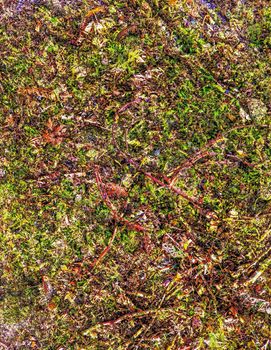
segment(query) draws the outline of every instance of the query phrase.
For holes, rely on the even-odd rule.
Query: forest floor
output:
[[[270,319],[271,315],[271,132],[271,9],[269,0],[240,1],[166,0],[97,1],[87,0],[18,1],[2,0],[0,6],[0,323],[0,349],[103,350],[141,349],[192,350],[271,349]]]

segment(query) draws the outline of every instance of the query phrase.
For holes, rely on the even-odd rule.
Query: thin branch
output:
[[[110,210],[115,220],[123,224],[128,228],[132,230],[134,230],[138,232],[143,232],[147,231],[144,227],[137,223],[130,222],[130,221],[124,218],[119,214],[118,213],[111,201],[107,193],[99,171],[99,167],[96,165],[94,168],[96,180],[97,185],[102,197],[104,202],[106,205]]]
[[[8,349],[9,348],[7,344],[2,341],[0,341],[0,346],[1,346],[6,349]]]
[[[84,124],[88,124],[94,127],[99,128],[105,131],[110,132],[111,132],[111,130],[103,126],[99,123],[89,119],[84,119],[83,122]]]
[[[98,264],[102,261],[105,256],[109,251],[110,250],[116,236],[118,231],[116,226],[115,228],[109,242],[107,246],[102,252],[99,256],[98,259],[95,260],[94,263],[92,263],[90,267],[92,269],[96,268]]]
[[[215,216],[215,214],[210,211],[206,212],[204,210],[200,201],[195,198],[188,195],[187,193],[176,187],[171,185],[170,183],[166,183],[160,180],[156,177],[150,173],[143,170],[137,162],[130,158],[126,156],[125,152],[120,151],[123,156],[129,164],[130,164],[140,172],[144,174],[146,177],[150,179],[155,183],[175,193],[185,199],[189,202],[203,215],[210,217]],[[162,176],[165,180],[169,182],[169,180],[166,176]]]
[[[159,311],[160,313],[165,312],[169,312],[175,314],[179,315],[178,316],[182,315],[177,311],[181,308],[180,307],[177,307],[173,308],[167,308],[153,309],[142,311],[138,311],[126,314],[116,319],[111,320],[98,323],[96,326],[98,325],[105,326],[112,326],[116,324],[120,323],[126,320],[134,319],[135,318],[139,318],[154,314],[155,316]],[[93,329],[95,327],[94,325]]]
[[[219,135],[216,138],[211,140],[203,147],[191,157],[183,162],[168,175],[169,176],[171,177],[171,184],[173,185],[176,181],[179,174],[183,170],[191,168],[195,163],[199,161],[199,160],[208,156],[212,156],[213,155],[208,149],[218,142],[223,140],[225,136]]]

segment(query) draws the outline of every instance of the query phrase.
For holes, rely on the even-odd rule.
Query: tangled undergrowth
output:
[[[95,1],[14,1],[2,0],[0,20],[0,119],[1,125],[0,150],[0,243],[1,247],[0,302],[0,349],[179,349],[270,349],[270,333],[271,171],[270,96],[271,12],[268,0],[240,1],[167,0]]]

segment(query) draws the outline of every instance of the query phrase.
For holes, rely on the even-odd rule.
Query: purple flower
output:
[[[26,4],[28,3],[32,4],[31,3],[33,4],[37,1],[35,0],[18,0],[17,2],[16,9],[17,11],[21,11]]]
[[[215,9],[216,7],[216,6],[212,0],[206,1],[208,0],[201,0],[201,3],[205,5],[210,9]]]

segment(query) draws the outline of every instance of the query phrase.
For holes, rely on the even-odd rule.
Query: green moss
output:
[[[3,17],[4,24],[0,32],[1,53],[0,114],[2,130],[0,144],[0,237],[1,253],[0,323],[15,324],[31,320],[30,324],[20,330],[17,342],[35,342],[40,349],[124,349],[128,348],[173,349],[181,347],[223,349],[251,348],[264,347],[270,337],[266,315],[244,298],[249,295],[268,300],[268,266],[270,193],[270,137],[269,104],[271,92],[269,85],[270,11],[265,1],[235,6],[230,2],[218,4],[216,9],[210,9],[199,1],[190,2],[158,1],[118,1],[94,10],[87,2],[57,10],[50,5],[38,6],[21,12],[20,17]],[[110,241],[116,226],[118,230],[114,242]],[[83,28],[85,23],[92,25],[84,33]],[[99,323],[109,321],[113,325]]]

